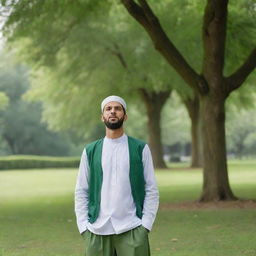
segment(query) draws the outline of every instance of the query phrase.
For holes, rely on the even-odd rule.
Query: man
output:
[[[125,100],[117,96],[109,96],[103,100],[101,105],[102,115],[102,120],[105,124],[106,128],[106,137],[96,141],[86,146],[83,152],[81,159],[75,192],[75,210],[79,232],[84,236],[86,251],[85,256],[150,256],[150,251],[148,239],[148,234],[152,227],[157,211],[159,202],[159,198],[157,186],[155,178],[151,154],[148,145],[141,141],[128,136],[124,133],[123,122],[127,120],[126,109],[126,105]]]

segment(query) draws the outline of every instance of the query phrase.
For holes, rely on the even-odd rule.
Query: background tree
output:
[[[11,54],[8,55],[1,53],[0,89],[1,95],[8,95],[9,103],[0,113],[1,129],[0,134],[1,140],[1,150],[2,154],[18,154],[59,155],[68,155],[71,148],[71,141],[66,137],[56,133],[48,131],[45,124],[40,123],[41,115],[41,107],[39,103],[28,103],[22,100],[22,95],[25,93],[29,86],[28,75],[28,69],[20,64],[14,62]],[[7,98],[5,97],[5,102]]]
[[[170,39],[164,29],[159,22],[157,15],[152,10],[146,0],[138,0],[138,3],[131,0],[122,0],[123,5],[127,10],[143,27],[147,32],[151,39],[155,47],[167,61],[180,75],[188,85],[196,91],[200,98],[202,113],[203,136],[204,156],[204,174],[203,191],[201,197],[201,201],[220,200],[231,200],[236,198],[232,192],[228,180],[226,154],[225,131],[225,102],[230,93],[241,86],[242,84],[254,69],[256,65],[255,32],[252,36],[252,44],[247,53],[248,56],[237,69],[227,76],[224,75],[224,69],[227,29],[228,1],[216,0],[208,0],[204,12],[202,34],[203,53],[202,68],[202,72],[198,72],[189,64]],[[248,13],[247,20],[254,28],[255,13],[253,1],[247,4],[243,1],[236,1],[235,5],[239,7],[240,12]]]

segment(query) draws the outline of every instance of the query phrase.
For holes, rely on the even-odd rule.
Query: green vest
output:
[[[103,138],[93,142],[86,146],[86,151],[90,170],[89,173],[89,188],[88,211],[88,218],[90,223],[95,222],[99,214],[101,197],[101,190],[103,175],[101,160],[102,154]],[[145,188],[144,171],[142,159],[142,154],[145,144],[144,142],[128,136],[128,144],[130,160],[130,169],[129,173],[132,195],[135,203],[136,209],[136,215],[140,218],[142,218],[142,213],[145,195]]]

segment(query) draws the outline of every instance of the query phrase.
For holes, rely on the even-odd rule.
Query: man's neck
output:
[[[124,130],[123,127],[122,127],[118,129],[112,130],[106,127],[106,137],[111,139],[115,139],[120,137],[124,134]]]

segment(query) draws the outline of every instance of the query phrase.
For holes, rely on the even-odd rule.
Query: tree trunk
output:
[[[149,144],[152,154],[154,165],[157,168],[167,168],[167,167],[163,159],[163,148],[161,140],[161,111],[166,101],[170,95],[171,91],[159,92],[150,92],[143,88],[140,88],[139,90],[141,98],[143,101],[146,107],[148,122],[147,124],[149,136]]]
[[[202,167],[203,162],[202,149],[201,132],[200,111],[200,104],[198,96],[194,96],[194,98],[188,98],[184,100],[183,101],[185,105],[191,121],[191,167],[194,168],[198,167]]]
[[[203,141],[204,151],[203,149],[204,157],[203,180],[203,189],[200,201],[211,201],[228,200],[232,200],[236,199],[232,192],[229,184],[227,166],[226,152],[225,131],[225,99],[216,96],[212,96],[212,93],[202,97],[201,100],[202,120],[203,118],[202,127]]]

